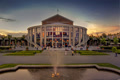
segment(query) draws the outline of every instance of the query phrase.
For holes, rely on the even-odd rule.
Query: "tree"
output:
[[[7,36],[9,43],[9,47],[11,45],[11,41],[12,35],[7,35]]]
[[[17,43],[17,41],[18,39],[16,37],[14,38],[15,42],[15,47]]]
[[[90,36],[89,39],[90,43],[88,44],[92,45],[93,43],[93,36]]]
[[[113,40],[114,44],[116,44],[120,41],[119,40],[116,36]]]
[[[6,45],[5,44],[5,37],[2,37],[2,46]]]
[[[117,48],[116,47],[112,47],[112,52],[116,53],[117,52]]]
[[[100,37],[95,38],[97,39],[97,45],[100,45]]]
[[[106,38],[107,36],[104,32],[102,35],[103,38]]]
[[[22,41],[21,40],[21,45],[25,45],[25,35],[22,35],[21,39]]]
[[[106,39],[104,38],[102,38],[101,41],[102,44],[105,45],[106,45]]]
[[[109,46],[111,42],[111,39],[110,38],[106,39],[108,40],[107,43]]]

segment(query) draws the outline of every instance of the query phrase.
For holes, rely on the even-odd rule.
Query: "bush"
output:
[[[119,54],[120,54],[120,50],[115,51]]]
[[[100,52],[94,51],[85,50],[81,50],[76,52],[79,53],[82,55],[108,55],[108,54]]]
[[[1,51],[2,50],[6,50],[7,48],[7,51],[10,47],[11,49],[11,46],[0,46]]]
[[[28,49],[30,48],[26,47],[26,51],[30,50]]]
[[[37,53],[41,53],[43,51],[39,50],[35,51],[37,50],[30,50],[28,51],[20,51],[7,54],[4,55],[7,56],[9,55],[14,56],[28,56],[35,55]]]
[[[112,47],[112,52],[116,53],[117,49],[116,47]]]
[[[103,49],[101,48],[108,49],[112,49],[112,46],[102,46],[99,48]],[[120,49],[120,47],[115,47],[118,49]]]

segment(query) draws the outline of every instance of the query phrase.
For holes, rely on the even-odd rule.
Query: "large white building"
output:
[[[42,25],[33,26],[28,28],[28,36],[27,41],[28,39],[28,45],[31,46],[39,47],[40,46],[44,46],[59,47],[75,46],[77,46],[86,45],[88,40],[87,31],[88,30],[84,27],[73,25],[73,21],[58,14],[56,15],[55,15],[49,18],[42,21]]]

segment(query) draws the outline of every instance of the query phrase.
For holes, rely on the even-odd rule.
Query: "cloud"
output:
[[[110,32],[112,34],[120,32],[120,25],[112,26],[108,26],[104,25],[96,24],[89,22],[88,23],[87,27],[88,31],[87,31],[89,35],[93,34],[94,35],[101,35],[103,33],[109,34]]]
[[[14,37],[21,37],[22,35],[26,35],[27,33],[27,31],[16,31],[6,30],[0,29],[0,34],[3,35],[8,35],[8,34],[13,36]]]
[[[0,20],[2,20],[6,22],[12,22],[17,21],[15,19],[11,19],[2,17],[0,17]]]
[[[113,27],[113,29],[108,32],[114,32],[118,31],[119,33],[120,29],[120,25]]]

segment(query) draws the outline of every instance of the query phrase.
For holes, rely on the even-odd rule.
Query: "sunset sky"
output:
[[[20,36],[23,34],[27,33],[27,28],[31,26],[37,25],[41,25],[41,21],[52,16],[57,14],[57,9],[59,9],[59,14],[74,21],[74,25],[77,25],[86,27],[88,30],[88,34],[104,33],[115,33],[120,32],[120,0],[0,0],[0,34],[11,34],[14,36]]]

